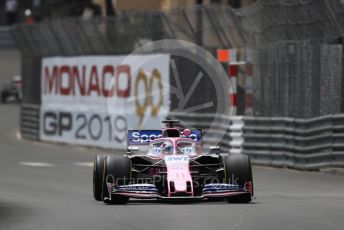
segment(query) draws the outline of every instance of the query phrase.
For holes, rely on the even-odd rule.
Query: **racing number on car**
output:
[[[151,76],[148,76],[142,68],[139,72],[135,82],[135,97],[136,113],[139,118],[139,127],[142,127],[144,118],[147,110],[151,107],[150,114],[152,117],[156,117],[158,114],[163,104],[163,84],[161,74],[158,69],[154,69]],[[153,100],[153,97],[157,96],[154,89],[154,84],[157,84],[158,88],[158,97],[157,103],[153,103],[157,100]],[[144,95],[139,95],[139,87],[141,84],[144,88]]]
[[[185,179],[186,178],[184,173],[176,173],[175,176],[176,179]]]

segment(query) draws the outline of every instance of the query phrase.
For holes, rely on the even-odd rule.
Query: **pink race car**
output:
[[[162,130],[128,130],[128,150],[126,156],[112,155],[99,155],[95,157],[93,176],[93,191],[95,200],[111,204],[126,204],[130,198],[168,200],[221,200],[226,198],[228,202],[245,203],[250,202],[253,196],[253,184],[250,160],[246,155],[237,154],[233,155],[220,153],[218,147],[211,148],[210,152],[204,153],[202,146],[202,131],[177,128],[178,121],[164,121],[166,127]]]

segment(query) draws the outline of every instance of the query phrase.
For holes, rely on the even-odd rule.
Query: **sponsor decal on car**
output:
[[[165,156],[165,162],[187,162],[189,161],[189,157],[187,156]]]
[[[162,130],[128,130],[128,145],[146,145],[150,143],[151,141],[162,137]],[[202,132],[201,130],[193,129],[195,130],[191,130],[191,132],[189,136],[188,137],[192,139],[198,143],[202,143]]]

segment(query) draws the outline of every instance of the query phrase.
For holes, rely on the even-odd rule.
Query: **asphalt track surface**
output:
[[[78,229],[95,229],[100,230],[113,229],[117,230],[138,229],[150,230],[157,229],[205,230],[220,229],[321,229],[343,229],[344,223],[344,176],[286,170],[272,168],[254,167],[253,171],[254,175],[256,198],[251,204],[228,204],[224,202],[204,202],[172,204],[134,200],[125,205],[117,206],[106,205],[93,199],[92,192],[92,173],[91,162],[96,153],[101,151],[68,146],[47,144],[43,143],[35,143],[17,139],[19,112],[19,107],[15,104],[0,105],[0,229],[28,229],[32,230],[47,229],[65,230]]]

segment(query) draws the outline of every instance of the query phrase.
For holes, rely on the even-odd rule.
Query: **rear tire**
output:
[[[93,193],[95,200],[100,201],[102,200],[102,188],[103,180],[102,182],[104,171],[104,164],[105,156],[101,155],[97,155],[95,158],[94,162],[93,171]]]
[[[241,155],[232,155],[228,156],[223,159],[225,174],[225,182],[228,183],[237,184],[240,186],[245,186],[245,182],[251,182],[252,184],[252,192],[253,190],[253,183],[251,165],[250,161],[248,157],[248,156],[239,154]],[[245,194],[237,196],[230,197],[228,198],[228,202],[233,203],[247,203],[251,201],[252,199],[253,193],[251,194]]]
[[[108,155],[105,160],[105,165],[103,177],[103,185],[102,198],[105,203],[110,204],[124,204],[128,202],[129,198],[129,197],[125,196],[115,195],[111,195],[111,200],[104,199],[109,197],[108,189],[107,186],[106,182],[108,181],[117,185],[124,185],[129,183],[129,181],[131,174],[131,160],[126,156],[116,156]]]

